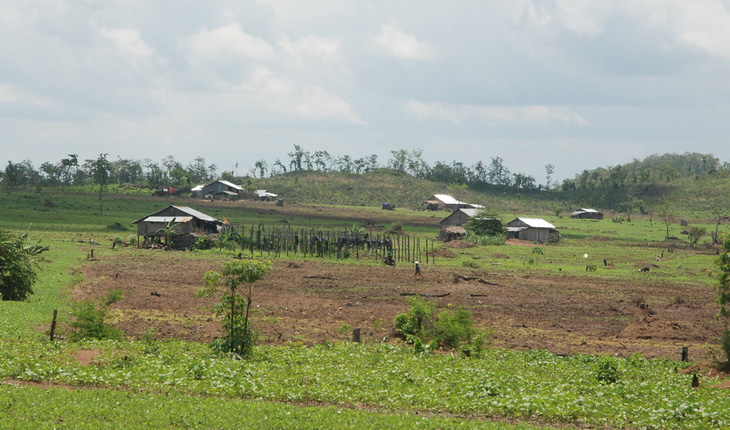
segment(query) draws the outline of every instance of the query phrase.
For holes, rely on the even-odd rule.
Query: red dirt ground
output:
[[[310,261],[274,260],[274,270],[254,286],[252,321],[260,334],[259,343],[276,344],[291,342],[313,343],[350,339],[352,327],[361,327],[364,342],[379,342],[393,334],[392,319],[407,308],[404,294],[449,295],[438,298],[426,298],[438,302],[439,307],[461,306],[472,312],[479,326],[491,331],[493,346],[517,349],[543,349],[562,354],[586,353],[625,356],[640,352],[647,358],[680,359],[682,346],[689,346],[691,361],[705,360],[709,349],[721,331],[721,326],[713,317],[717,309],[712,288],[693,286],[667,286],[567,276],[544,278],[443,266],[422,267],[423,277],[415,277],[412,265],[392,267]],[[197,258],[191,253],[157,251],[98,253],[98,261],[87,261],[84,271],[87,279],[74,290],[74,299],[96,298],[113,289],[123,290],[123,299],[113,305],[115,324],[131,338],[139,338],[146,332],[158,338],[172,338],[208,342],[220,334],[220,325],[209,309],[218,300],[194,297],[206,271],[218,269],[220,262]]]

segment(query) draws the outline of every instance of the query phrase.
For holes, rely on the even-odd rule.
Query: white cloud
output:
[[[13,88],[7,85],[0,84],[0,104],[9,104],[14,102],[18,100],[19,98],[18,94],[13,90]]]
[[[436,50],[428,43],[419,41],[417,38],[407,33],[394,24],[383,25],[379,34],[373,38],[373,42],[385,53],[396,58],[412,60],[429,60],[435,58],[436,54]]]
[[[255,71],[249,83],[240,87],[240,89],[262,107],[268,110],[308,119],[333,119],[356,124],[363,124],[363,121],[347,102],[338,96],[330,93],[325,88],[318,86],[306,86],[298,85],[292,80],[276,78],[270,70],[261,68]]]
[[[106,39],[112,42],[120,51],[134,59],[147,59],[153,57],[155,53],[154,49],[144,42],[138,30],[131,28],[124,28],[114,29],[100,28],[99,33]]]
[[[212,29],[204,28],[189,38],[189,46],[193,53],[199,56],[209,58],[224,58],[230,56],[241,56],[261,60],[268,60],[275,57],[275,52],[271,45],[263,39],[249,35],[244,31],[239,23],[234,23]]]
[[[556,0],[557,14],[562,24],[568,29],[580,36],[591,36],[603,33],[603,19],[612,11],[614,6],[612,2],[608,1],[598,1],[592,2],[565,0]]]
[[[683,1],[677,3],[670,27],[676,31],[678,40],[683,43],[700,48],[710,54],[730,59],[730,14],[722,2],[709,0],[700,2],[696,1],[689,2]]]
[[[519,123],[548,125],[556,123],[586,125],[587,121],[578,114],[562,107],[533,105],[527,106],[486,106],[464,105],[445,105],[441,103],[427,103],[411,100],[405,104],[405,111],[421,119],[433,119],[447,121],[455,125],[470,121],[486,122],[491,125],[498,123]]]

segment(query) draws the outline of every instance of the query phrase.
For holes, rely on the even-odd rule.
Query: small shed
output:
[[[203,189],[205,185],[204,184],[202,185],[198,185],[192,188],[191,191],[191,195],[194,197],[198,197],[202,196]]]
[[[261,189],[260,190],[256,190],[255,193],[258,199],[264,201],[269,201],[277,199],[278,195],[267,191],[268,190]]]
[[[599,220],[603,219],[604,215],[600,212],[593,209],[587,208],[581,208],[571,213],[571,218],[586,219],[595,219]]]
[[[527,241],[543,243],[551,240],[553,238],[560,236],[555,226],[540,218],[529,218],[519,217],[506,224],[509,237]]]
[[[460,208],[465,208],[470,206],[469,204],[458,200],[453,197],[449,195],[443,194],[434,194],[425,202],[427,210],[436,210],[445,208],[453,211]]]
[[[440,222],[442,227],[451,226],[461,226],[477,215],[480,211],[480,209],[468,208],[461,208],[456,210]]]
[[[244,188],[240,186],[224,180],[217,180],[202,187],[201,194],[206,197],[210,196],[213,199],[219,199],[237,197],[244,192]]]
[[[446,242],[463,238],[466,234],[466,230],[460,226],[448,226],[446,227],[442,227],[439,234],[439,240]]]
[[[173,243],[173,247],[177,249],[182,249],[191,248],[196,239],[202,234],[207,233],[217,233],[219,227],[223,222],[203,213],[188,207],[171,205],[164,209],[134,221],[132,224],[137,224],[137,239],[139,244],[140,235],[147,241],[152,239],[164,237],[164,231],[171,221],[174,225],[173,229],[174,233],[171,238]]]

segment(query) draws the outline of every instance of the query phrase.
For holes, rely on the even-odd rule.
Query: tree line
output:
[[[29,159],[17,163],[10,161],[0,173],[0,183],[8,189],[25,186],[71,186],[125,184],[137,184],[151,187],[170,186],[186,189],[218,178],[236,182],[248,179],[273,177],[293,172],[311,172],[359,174],[385,169],[410,175],[416,178],[480,189],[490,186],[527,190],[550,190],[568,192],[579,190],[616,190],[636,184],[661,183],[684,177],[708,175],[720,171],[730,171],[730,162],[721,163],[714,155],[695,153],[652,155],[642,160],[635,159],[627,164],[584,170],[572,179],[565,179],[560,183],[552,180],[556,168],[551,164],[545,164],[545,181],[541,184],[531,175],[510,171],[500,156],[490,157],[489,163],[479,160],[471,166],[459,161],[427,163],[423,158],[421,149],[390,151],[390,158],[381,164],[375,154],[358,158],[347,155],[335,156],[321,150],[311,152],[295,144],[284,161],[278,158],[273,162],[258,159],[243,178],[232,171],[224,171],[219,174],[216,166],[199,157],[185,164],[168,155],[160,163],[149,160],[124,159],[108,160],[106,154],[100,154],[98,158],[81,160],[76,153],[55,162],[43,162],[37,169]]]
[[[38,186],[55,187],[120,184],[137,184],[155,188],[161,186],[173,186],[183,188],[189,188],[197,184],[212,180],[217,177],[217,167],[213,164],[207,164],[203,157],[198,157],[186,165],[169,156],[158,162],[150,160],[121,159],[109,160],[107,154],[100,154],[97,158],[80,160],[78,154],[70,154],[56,162],[44,162],[37,169],[29,159],[17,163],[9,161],[4,170],[0,172],[0,182],[7,188],[27,186]]]
[[[256,161],[250,176],[261,178],[276,176],[290,172],[305,171],[361,174],[381,169],[387,169],[411,175],[416,178],[452,184],[465,184],[477,188],[481,185],[496,185],[524,189],[550,188],[554,168],[551,164],[546,165],[546,184],[538,184],[533,176],[520,173],[513,173],[505,166],[502,157],[491,157],[489,163],[480,160],[470,166],[460,161],[438,161],[430,166],[422,157],[423,151],[419,149],[408,150],[402,149],[390,151],[390,158],[383,164],[379,163],[378,158],[375,154],[359,158],[354,158],[348,155],[334,156],[325,151],[310,152],[295,144],[293,151],[288,153],[288,163],[277,159],[272,163],[262,160]]]

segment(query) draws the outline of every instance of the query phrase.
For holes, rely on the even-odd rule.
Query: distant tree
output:
[[[691,246],[697,244],[700,239],[707,234],[707,232],[705,228],[691,226],[688,232],[689,240]]]
[[[10,190],[22,184],[24,178],[23,171],[20,165],[16,164],[9,160],[4,172],[3,179],[4,184],[8,190]]]
[[[285,174],[287,173],[287,169],[285,165],[278,159],[273,163],[272,171],[273,169],[273,167],[279,167],[283,172]],[[273,171],[272,174],[273,176]]]
[[[64,184],[71,184],[73,176],[71,169],[76,169],[79,167],[78,160],[78,155],[74,153],[72,154],[68,154],[68,158],[61,159],[61,165],[63,173],[62,176],[62,180]]]
[[[675,217],[673,213],[669,209],[667,206],[663,206],[657,214],[664,223],[666,227],[666,232],[665,239],[668,240],[670,236],[669,234],[669,230],[671,222],[673,222]]]
[[[260,178],[264,178],[268,169],[268,163],[264,160],[257,160],[254,165],[257,170],[258,170]]]
[[[510,175],[510,171],[504,166],[503,161],[501,157],[492,157],[490,165],[487,172],[488,181],[492,184],[509,186],[511,184]]]
[[[331,158],[330,154],[326,151],[316,151],[314,154],[314,165],[317,171],[327,171],[329,166],[331,162]]]
[[[492,214],[485,211],[480,211],[477,215],[471,218],[464,226],[467,231],[480,236],[497,236],[504,235],[506,231],[504,226],[500,218],[496,214]]]
[[[100,214],[103,210],[102,205],[102,199],[103,187],[108,183],[109,177],[109,163],[107,159],[108,154],[102,153],[92,164],[92,171],[94,182],[99,185]]]
[[[305,151],[298,145],[294,144],[294,151],[287,154],[290,158],[290,163],[289,165],[292,171],[302,171],[302,163],[304,159],[305,155]]]
[[[408,160],[408,152],[403,149],[398,150],[391,150],[391,158],[388,162],[388,167],[392,169],[397,171],[406,172],[406,168]]]
[[[554,166],[551,164],[547,164],[545,165],[546,175],[546,182],[545,189],[549,189],[551,188],[552,180],[552,175],[554,174],[555,170]]]
[[[0,230],[0,300],[8,300],[21,301],[27,299],[33,292],[32,288],[37,279],[37,255],[48,250],[48,247],[34,246],[26,246],[25,241],[28,235],[28,231],[18,237],[7,231]]]

